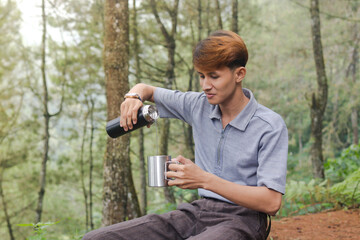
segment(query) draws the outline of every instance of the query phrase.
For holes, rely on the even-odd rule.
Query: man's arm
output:
[[[201,188],[212,191],[237,204],[254,210],[266,213],[270,215],[275,215],[281,205],[282,194],[276,191],[270,189],[264,186],[246,186],[234,183],[223,179],[213,174],[207,172],[203,170],[195,164],[192,161],[181,156],[176,157],[172,160],[178,161],[182,164],[170,164],[169,169],[173,172],[167,172],[167,178],[176,178],[168,182],[169,186],[177,186],[183,189],[194,189]]]
[[[212,191],[239,205],[255,210],[266,213],[270,215],[275,215],[280,208],[282,198],[282,194],[278,192],[268,188],[264,186],[247,186],[238,184],[222,179],[215,175],[207,173],[208,175],[205,179],[203,187],[204,189]]]
[[[142,102],[138,99],[130,98],[126,98],[121,105],[120,109],[121,111],[120,124],[124,129],[126,131],[133,128],[133,125],[137,123],[137,114],[139,109],[143,106],[143,102]],[[143,101],[149,101],[154,102],[154,94],[156,87],[155,87],[141,83],[136,85],[131,89],[130,89],[129,93],[137,93]]]

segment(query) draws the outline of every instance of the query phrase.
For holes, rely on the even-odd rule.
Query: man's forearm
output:
[[[237,204],[248,208],[266,213],[270,215],[275,215],[280,207],[281,203],[282,194],[273,190],[269,189],[265,186],[261,187],[253,186],[246,186],[227,181],[212,174],[208,174],[207,181],[204,187],[206,189],[214,192],[224,197]]]
[[[149,101],[154,102],[154,97],[153,97],[156,87],[151,86],[143,83],[138,83],[140,84],[136,84],[133,88],[130,89],[129,93],[135,93],[139,94],[143,102],[144,101]]]

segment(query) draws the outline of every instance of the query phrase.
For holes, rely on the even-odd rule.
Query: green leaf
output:
[[[34,227],[34,224],[17,224],[17,226],[28,227],[29,226]]]

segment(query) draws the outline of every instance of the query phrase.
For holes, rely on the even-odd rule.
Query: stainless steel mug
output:
[[[168,166],[171,163],[179,163],[175,161],[171,161],[171,156],[165,155],[159,155],[157,156],[149,156],[148,159],[148,186],[151,187],[167,187],[168,185],[168,180],[170,180],[166,178],[166,174]]]

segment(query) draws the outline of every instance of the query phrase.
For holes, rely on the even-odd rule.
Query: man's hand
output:
[[[131,98],[126,98],[121,105],[120,109],[121,113],[120,120],[120,126],[124,128],[125,131],[131,130],[133,127],[133,125],[137,123],[137,114],[139,109],[143,106],[143,102],[142,101],[149,101],[154,102],[154,100],[153,96],[156,88],[152,86],[141,83],[140,84],[136,84],[133,88],[130,89],[129,93],[136,93],[140,96],[142,100]],[[150,127],[151,123],[147,126]]]
[[[137,122],[137,117],[138,111],[143,105],[143,104],[140,100],[136,99],[126,98],[121,105],[120,109],[121,113],[120,120],[120,126],[124,128],[125,131],[131,130],[133,127]]]
[[[203,188],[207,174],[207,173],[189,159],[183,157],[180,155],[175,158],[171,161],[176,161],[181,164],[170,164],[168,168],[172,171],[166,172],[167,178],[176,178],[173,180],[169,180],[168,185],[171,186],[177,186],[183,189],[192,189]]]

